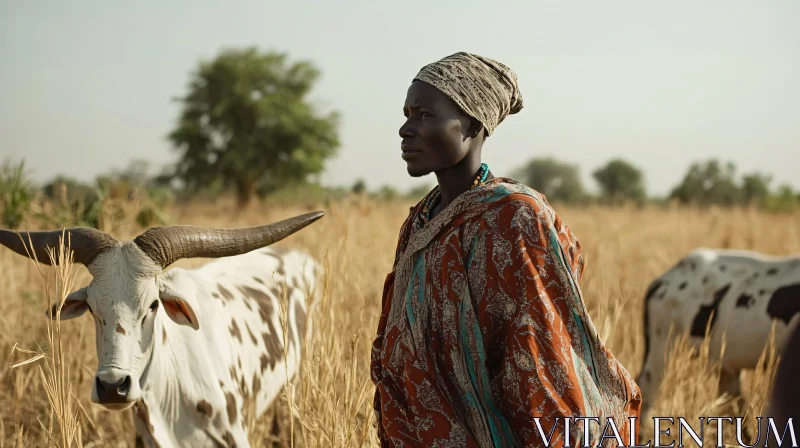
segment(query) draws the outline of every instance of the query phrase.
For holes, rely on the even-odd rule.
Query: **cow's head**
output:
[[[0,229],[0,243],[21,255],[35,253],[40,263],[51,264],[48,248],[57,252],[54,258],[58,263],[59,239],[63,236],[74,254],[74,262],[84,264],[93,277],[89,285],[68,294],[60,310],[60,320],[72,319],[89,311],[95,322],[98,366],[91,394],[92,401],[113,410],[125,410],[141,398],[141,381],[155,346],[157,315],[163,311],[174,322],[198,330],[201,326],[189,300],[184,300],[182,291],[175,291],[160,281],[159,274],[168,266],[179,259],[196,257],[211,258],[239,255],[274,243],[300,230],[323,216],[323,212],[314,212],[264,226],[235,229],[216,229],[187,226],[168,226],[151,228],[130,242],[121,243],[104,232],[91,228],[71,228],[64,231],[26,232],[19,233]],[[57,305],[47,312],[52,318],[56,318]]]

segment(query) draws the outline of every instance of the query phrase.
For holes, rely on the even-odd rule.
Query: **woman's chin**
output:
[[[412,177],[422,177],[430,174],[431,170],[418,166],[411,162],[407,162],[407,170],[408,174]]]

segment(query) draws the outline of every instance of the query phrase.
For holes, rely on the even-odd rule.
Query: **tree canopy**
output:
[[[582,200],[585,196],[585,191],[581,181],[578,166],[559,161],[552,157],[534,158],[515,171],[513,175],[522,183],[545,195],[548,200],[568,203]]]
[[[592,173],[595,180],[599,185],[602,195],[606,202],[617,203],[628,201],[632,201],[638,204],[643,204],[646,198],[642,172],[636,167],[624,160],[617,158],[611,160],[605,165],[597,169]]]
[[[736,166],[730,162],[723,165],[719,160],[712,159],[704,162],[696,162],[691,165],[680,183],[670,192],[670,198],[676,199],[682,204],[707,205],[713,204],[728,205],[734,205],[738,203],[740,198],[740,192],[736,180]]]
[[[226,188],[235,188],[240,207],[246,205],[258,191],[273,191],[289,183],[304,181],[308,175],[322,173],[326,159],[335,155],[340,144],[338,136],[339,113],[334,111],[326,115],[318,114],[307,98],[321,72],[310,62],[304,61],[290,63],[285,53],[261,52],[254,48],[223,50],[214,60],[201,62],[191,77],[187,94],[178,100],[182,107],[178,123],[168,137],[180,154],[174,175],[181,180],[189,191],[196,191],[210,185],[219,184]]]

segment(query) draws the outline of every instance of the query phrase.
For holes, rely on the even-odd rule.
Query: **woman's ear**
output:
[[[467,136],[474,139],[478,137],[484,129],[484,128],[481,122],[473,118],[470,118],[470,123],[467,132]],[[484,135],[485,137],[485,132]]]

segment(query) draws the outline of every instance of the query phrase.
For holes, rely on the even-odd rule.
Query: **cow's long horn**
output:
[[[52,265],[48,252],[48,248],[53,249],[56,264],[60,258],[59,249],[59,239],[64,236],[64,246],[69,246],[74,255],[73,261],[87,266],[102,252],[118,244],[117,240],[110,235],[100,230],[88,227],[75,227],[62,230],[23,232],[16,232],[0,228],[0,243],[17,253],[24,256],[35,254],[37,260],[42,264]]]
[[[140,235],[133,241],[140,249],[163,268],[180,259],[193,257],[214,258],[238,255],[272,244],[285,238],[316,221],[323,216],[324,212],[319,211],[305,214],[267,225],[254,227],[231,229],[207,228],[191,226],[164,226],[151,228]]]

